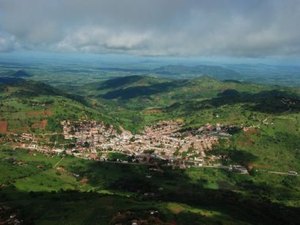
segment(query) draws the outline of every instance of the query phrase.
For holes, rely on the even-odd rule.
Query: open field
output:
[[[158,220],[157,224],[171,224],[175,222],[179,224],[190,224],[191,220],[197,224],[205,223],[214,224],[221,220],[226,224],[254,224],[256,220],[252,215],[259,216],[260,222],[278,224],[291,224],[299,215],[296,208],[292,208],[283,205],[279,206],[276,202],[284,200],[288,206],[296,198],[297,192],[288,191],[276,184],[281,180],[287,182],[287,178],[260,174],[250,177],[242,175],[231,175],[224,171],[212,169],[189,169],[185,171],[164,169],[164,172],[152,172],[145,166],[137,166],[100,163],[68,157],[46,156],[38,153],[21,150],[15,150],[1,149],[0,154],[2,175],[0,178],[1,188],[0,192],[1,198],[0,204],[18,209],[19,216],[27,221],[33,221],[37,224],[48,224],[54,221],[58,224],[64,224],[68,223],[75,224],[109,224],[113,221],[130,221],[134,219],[142,219],[147,221]],[[299,183],[299,177],[288,182],[294,182],[295,188]],[[260,211],[261,206],[265,209],[270,207],[269,211]],[[275,202],[266,201],[266,198],[271,198]],[[253,208],[249,208],[244,204],[251,204]],[[268,187],[264,182],[268,179]],[[277,195],[284,199],[276,199]],[[152,211],[158,211],[158,213],[151,214]],[[282,212],[282,206],[287,209]],[[253,187],[261,191],[256,192]],[[145,176],[152,175],[150,179]]]

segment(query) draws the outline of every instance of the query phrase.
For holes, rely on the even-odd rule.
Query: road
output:
[[[283,172],[273,171],[268,171],[268,173],[273,174],[281,175],[290,176],[299,176],[299,175],[295,173],[295,174],[287,172]]]
[[[56,168],[59,164],[64,158],[64,157],[60,159],[53,167],[54,168]]]

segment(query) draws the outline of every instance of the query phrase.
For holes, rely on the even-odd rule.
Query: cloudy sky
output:
[[[191,56],[246,57],[300,57],[300,0],[0,0],[0,52],[23,51],[79,52],[98,53],[115,53],[158,56]]]

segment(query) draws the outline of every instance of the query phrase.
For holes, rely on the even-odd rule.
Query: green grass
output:
[[[199,224],[203,223],[214,224],[221,222],[228,224],[254,224],[255,219],[250,219],[255,211],[241,207],[242,202],[236,201],[237,206],[232,205],[230,211],[225,210],[229,199],[237,197],[241,200],[250,202],[252,198],[259,202],[257,207],[267,207],[269,203],[265,206],[261,206],[258,199],[267,197],[271,200],[289,205],[297,205],[296,197],[299,192],[293,185],[297,185],[298,180],[290,180],[259,173],[253,177],[229,173],[225,171],[216,169],[200,169],[192,168],[184,171],[180,170],[164,169],[164,173],[149,171],[147,166],[121,165],[117,164],[93,162],[66,156],[63,160],[57,156],[47,156],[38,153],[30,154],[24,150],[14,150],[2,149],[0,153],[1,169],[0,183],[5,186],[0,191],[2,203],[21,209],[23,217],[28,221],[33,220],[37,224],[67,224],[108,224],[120,212],[132,211],[137,217],[148,218],[149,210],[157,210],[161,213],[159,217],[161,221],[176,221],[181,224]],[[143,196],[145,192],[154,192],[156,196],[152,198]],[[282,186],[275,184],[284,180],[284,185],[289,184],[290,188],[282,189]],[[269,182],[262,193],[262,183]],[[285,193],[285,198],[282,193],[275,195],[279,190]],[[256,193],[253,187],[257,187],[260,192]],[[245,219],[238,215],[248,215]],[[20,165],[12,162],[23,162]],[[146,178],[151,173],[152,178]],[[53,167],[60,161],[56,168]],[[80,177],[74,176],[75,172]]]

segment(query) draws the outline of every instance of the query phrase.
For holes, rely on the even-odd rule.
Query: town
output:
[[[228,127],[224,127],[219,124],[215,126],[208,124],[197,129],[189,130],[183,130],[183,122],[173,121],[162,121],[152,126],[145,127],[143,131],[139,134],[133,134],[129,131],[123,129],[117,130],[111,125],[107,126],[101,122],[91,121],[80,121],[76,122],[66,121],[62,121],[64,139],[69,140],[75,140],[76,145],[73,151],[80,152],[86,152],[87,150],[93,152],[102,152],[113,151],[122,153],[128,155],[138,155],[149,152],[162,159],[168,160],[173,159],[202,159],[206,156],[205,152],[211,150],[217,144],[220,138],[227,138],[231,135],[228,132]]]
[[[169,165],[184,168],[192,166],[201,167],[206,166],[231,170],[233,169],[215,162],[220,158],[214,155],[207,155],[206,152],[210,151],[218,144],[220,139],[228,139],[232,133],[240,130],[242,128],[235,126],[226,126],[219,124],[214,125],[208,124],[197,128],[191,129],[184,128],[184,123],[181,121],[161,121],[154,125],[145,127],[142,133],[138,134],[133,134],[129,131],[123,129],[122,127],[117,131],[112,125],[105,125],[104,123],[95,121],[62,121],[64,139],[69,140],[75,140],[75,145],[73,149],[66,150],[68,154],[72,154],[81,158],[84,154],[86,158],[103,161],[109,160],[109,155],[113,152],[118,152],[131,157],[127,159],[116,159],[117,162],[124,163],[132,162],[145,163],[163,161],[165,165]],[[248,175],[247,169],[239,165],[233,165],[234,171]]]
[[[88,120],[75,121],[65,120],[61,121],[62,133],[44,134],[39,135],[31,133],[14,134],[13,138],[10,138],[15,148],[22,148],[41,152],[47,154],[65,154],[85,159],[119,163],[136,163],[151,164],[158,163],[170,166],[184,168],[192,166],[200,167],[204,166],[215,167],[226,169],[231,169],[217,163],[219,156],[207,153],[216,147],[221,139],[227,140],[233,132],[241,130],[241,127],[230,125],[224,125],[218,124],[214,125],[208,124],[195,128],[185,128],[183,121],[161,121],[154,125],[150,126],[146,126],[142,132],[135,134],[120,127],[116,127],[104,123],[100,121]],[[62,141],[46,141],[46,135],[51,136],[59,135],[63,137]],[[246,168],[239,168],[240,173],[247,173]]]
[[[227,133],[222,132],[222,129],[219,124],[216,128],[208,125],[197,130],[196,133],[190,131],[180,132],[183,124],[175,121],[162,121],[153,126],[145,127],[144,131],[140,134],[133,134],[129,131],[122,129],[118,131],[111,126],[105,126],[102,122],[90,121],[82,121],[78,122],[62,121],[64,139],[76,139],[76,150],[81,151],[85,151],[87,148],[91,151],[115,151],[130,155],[135,154],[141,154],[147,152],[151,152],[163,159],[169,159],[173,157],[185,155],[190,156],[192,155],[200,157],[205,157],[205,151],[211,150],[214,145],[218,143],[218,139],[220,135],[227,136]]]

